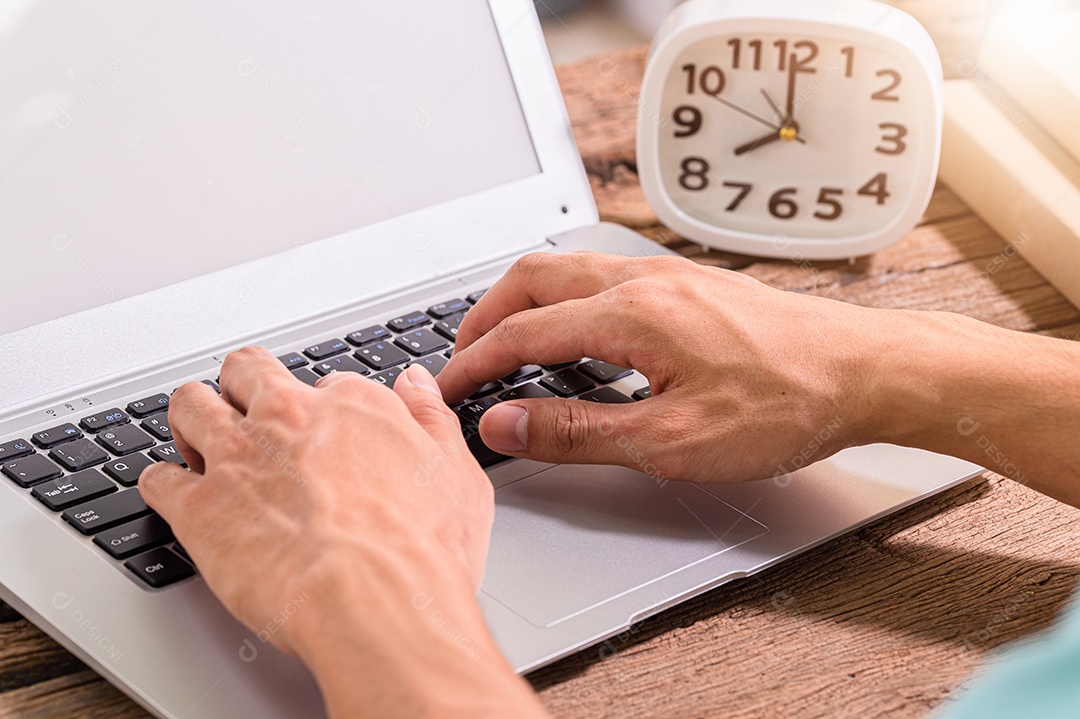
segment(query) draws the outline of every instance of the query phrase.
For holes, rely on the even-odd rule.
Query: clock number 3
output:
[[[881,123],[878,128],[884,132],[891,132],[891,134],[883,134],[881,140],[883,144],[875,148],[876,152],[888,155],[898,155],[903,153],[907,146],[903,139],[909,133],[906,127],[897,123]],[[891,143],[891,147],[885,146],[885,143]]]

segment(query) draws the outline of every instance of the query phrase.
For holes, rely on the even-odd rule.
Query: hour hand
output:
[[[735,149],[734,154],[737,156],[741,156],[749,152],[777,141],[781,139],[781,133],[776,131],[747,143]]]

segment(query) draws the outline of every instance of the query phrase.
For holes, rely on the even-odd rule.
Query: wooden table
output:
[[[983,477],[828,544],[757,577],[729,584],[650,620],[601,649],[586,650],[529,677],[557,717],[827,717],[920,716],[950,697],[995,648],[1046,627],[1072,592],[1080,572],[1080,512],[989,473]],[[627,225],[700,262],[742,271],[777,287],[873,306],[955,311],[1016,330],[1080,339],[1080,313],[1017,256],[945,187],[939,187],[922,225],[900,243],[854,264],[819,262],[807,267],[700,250],[659,225],[640,192],[635,173],[634,143],[635,99],[644,64],[644,49],[563,67],[560,78],[602,217]],[[0,717],[45,719],[75,717],[146,717],[144,712],[13,611],[0,604]],[[949,71],[961,59],[972,57],[990,1],[896,0],[932,29]]]

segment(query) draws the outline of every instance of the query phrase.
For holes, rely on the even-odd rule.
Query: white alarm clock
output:
[[[908,14],[873,0],[688,0],[667,18],[653,43],[642,86],[637,135],[638,172],[645,195],[662,222],[688,239],[717,249],[762,256],[802,259],[838,259],[866,255],[900,239],[917,224],[933,192],[939,161],[943,114],[943,80],[940,58],[926,30]]]

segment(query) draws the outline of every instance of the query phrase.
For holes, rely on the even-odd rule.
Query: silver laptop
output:
[[[312,717],[322,712],[315,685],[305,668],[241,626],[219,605],[160,519],[143,506],[135,485],[139,468],[153,461],[178,461],[164,413],[171,390],[190,380],[214,381],[226,352],[253,342],[271,348],[305,382],[332,368],[357,369],[386,384],[410,361],[441,366],[462,311],[522,253],[589,249],[636,256],[665,251],[630,231],[599,221],[530,0],[387,3],[311,0],[268,3],[150,0],[90,4],[63,0],[7,0],[0,10],[0,228],[4,261],[0,285],[0,539],[0,597],[143,706],[161,718]],[[950,458],[885,445],[851,450],[792,475],[747,484],[703,487],[670,482],[630,469],[547,465],[481,456],[497,489],[498,508],[481,604],[494,635],[515,668],[524,672],[602,640],[675,603],[764,568],[974,475],[979,468]],[[430,342],[419,354],[394,339],[408,327],[423,327]],[[634,372],[606,385],[629,399],[648,382]]]

